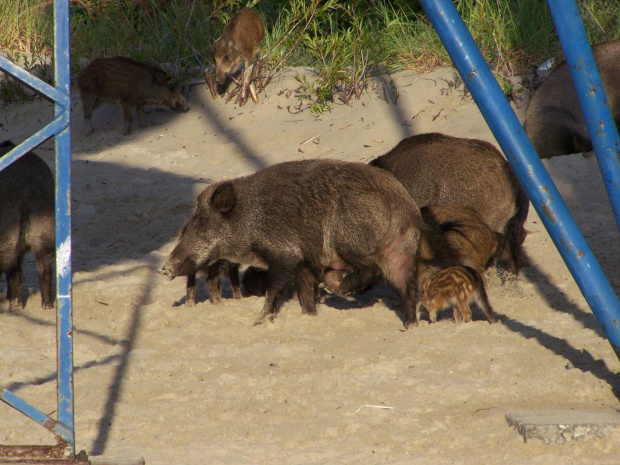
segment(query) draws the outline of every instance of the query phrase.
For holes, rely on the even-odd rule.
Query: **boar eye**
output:
[[[206,228],[208,225],[208,217],[204,215],[195,215],[193,219],[193,223],[197,228],[202,229]]]

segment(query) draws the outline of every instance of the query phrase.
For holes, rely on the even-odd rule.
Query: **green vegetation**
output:
[[[263,17],[268,35],[262,48],[263,70],[271,76],[285,66],[301,66],[315,69],[316,75],[313,79],[299,78],[300,88],[296,95],[316,113],[328,111],[334,99],[348,103],[364,91],[370,76],[391,73],[401,69],[425,70],[452,63],[427,18],[415,0],[149,0],[70,0],[72,63],[74,73],[95,57],[122,55],[145,61],[167,64],[175,79],[184,82],[200,68],[214,63],[210,47],[234,13],[242,6],[253,7]],[[456,6],[507,95],[512,92],[511,75],[526,73],[529,67],[561,54],[551,17],[544,0],[455,0]],[[49,79],[52,74],[41,69],[52,55],[53,27],[52,0],[1,0],[0,5],[0,47],[4,54],[38,70],[40,75]],[[620,0],[578,0],[589,37],[593,43],[620,37]],[[4,78],[0,97],[6,103],[27,98],[30,94]],[[397,98],[397,89],[392,89],[392,95]]]

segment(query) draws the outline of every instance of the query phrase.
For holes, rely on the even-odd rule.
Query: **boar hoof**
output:
[[[193,307],[195,306],[195,302],[192,300],[187,299],[185,303],[185,306],[188,307]]]

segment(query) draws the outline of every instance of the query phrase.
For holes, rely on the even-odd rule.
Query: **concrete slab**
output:
[[[525,442],[532,437],[542,440],[546,444],[563,444],[572,440],[581,440],[592,437],[602,438],[620,426],[620,413],[612,409],[577,410],[573,409],[556,409],[552,410],[521,410],[506,414],[506,420],[510,426],[514,426],[522,436]]]

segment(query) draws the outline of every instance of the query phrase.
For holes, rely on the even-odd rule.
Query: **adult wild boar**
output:
[[[316,314],[315,291],[324,269],[354,269],[372,276],[380,273],[398,291],[403,303],[406,327],[416,323],[417,290],[415,285],[416,257],[422,219],[416,203],[394,176],[385,171],[365,164],[323,159],[281,162],[249,176],[217,183],[207,188],[198,196],[197,207],[190,219],[181,238],[162,269],[162,274],[171,279],[223,259],[236,263],[258,266],[268,270],[267,288],[263,309],[256,325],[275,316],[279,298],[289,283],[295,284],[303,313]]]
[[[514,276],[518,276],[520,265],[520,248],[526,236],[524,226],[529,208],[529,200],[508,163],[499,151],[490,143],[480,140],[453,137],[437,133],[429,133],[406,138],[387,153],[371,161],[371,165],[391,171],[404,186],[420,207],[431,205],[461,205],[472,208],[493,231],[503,234],[504,243],[500,247],[500,257],[508,272]]]
[[[567,63],[563,60],[542,83],[535,92],[528,106],[525,124],[526,132],[539,156],[544,159],[556,156],[592,150],[592,144]],[[620,122],[620,39],[593,45],[592,49],[613,118],[617,127]]]
[[[33,252],[38,272],[42,306],[46,308],[52,308],[52,275],[55,258],[55,204],[54,179],[51,171],[46,162],[33,152],[29,152],[15,161],[0,172],[0,274],[5,273],[7,280],[7,299],[12,310],[22,307],[21,285],[22,275],[21,265],[28,250]],[[16,146],[8,140],[0,144],[0,158]]]
[[[421,207],[421,215],[426,225],[422,228],[418,249],[416,282],[418,291],[422,292],[423,284],[429,277],[446,268],[456,266],[464,266],[473,268],[485,282],[485,271],[498,253],[498,246],[503,240],[502,235],[492,231],[473,209],[460,205],[435,205]],[[352,292],[360,293],[378,283],[381,277],[377,275],[364,282],[368,275],[363,275],[354,270],[326,270],[323,277],[326,287],[333,292],[344,296]]]

